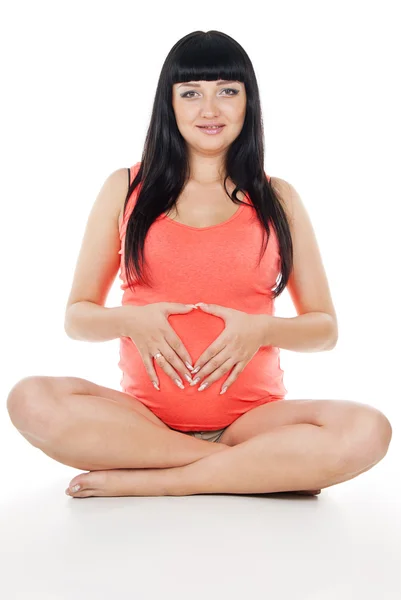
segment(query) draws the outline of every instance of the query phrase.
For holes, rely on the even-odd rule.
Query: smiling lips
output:
[[[224,127],[224,125],[220,125],[222,126],[197,126],[201,129],[206,133],[209,134],[215,135],[221,132]]]

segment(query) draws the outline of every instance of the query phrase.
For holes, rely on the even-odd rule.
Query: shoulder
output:
[[[271,185],[273,189],[276,193],[287,215],[291,221],[293,220],[295,211],[301,202],[301,198],[293,185],[287,181],[281,178],[272,176],[270,180]]]
[[[128,179],[129,172],[127,167],[123,167],[115,170],[108,176],[107,180],[112,187],[127,192],[129,180]]]
[[[283,179],[276,177],[271,177],[271,184],[286,214],[292,236],[296,236],[304,242],[307,243],[313,228],[310,215],[308,210],[300,195],[294,185]]]
[[[102,200],[102,203],[104,203],[108,205],[108,209],[113,211],[118,224],[120,224],[120,216],[123,208],[129,185],[128,174],[128,168],[119,168],[110,173],[106,178],[103,183],[99,196]]]
[[[115,170],[108,176],[103,186],[108,187],[110,199],[111,197],[115,203],[115,209],[118,216],[118,222],[120,224],[125,201],[128,190],[130,181],[129,178],[129,171],[128,167],[124,167]]]
[[[110,173],[104,180],[98,195],[98,200],[97,204],[101,204],[118,214],[120,210],[121,204],[123,204],[128,188],[128,169],[121,168]]]

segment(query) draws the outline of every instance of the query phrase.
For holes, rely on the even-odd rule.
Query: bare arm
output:
[[[289,214],[289,223],[293,243],[294,257],[293,268],[288,281],[287,287],[298,315],[291,318],[283,318],[270,315],[262,315],[262,328],[264,332],[265,344],[302,352],[314,352],[333,349],[338,339],[338,328],[336,311],[334,307],[327,277],[314,229],[307,210],[300,196],[293,186],[284,180],[272,177],[272,181]]]
[[[107,296],[120,267],[120,240],[118,222],[118,217],[128,189],[127,169],[118,169],[108,176],[100,190],[89,214],[75,270],[70,293],[66,306],[64,327],[68,336],[74,339],[86,341],[106,341],[120,337],[123,320],[123,316],[127,317],[127,309],[133,311],[134,306],[123,306],[112,308],[105,307]]]
[[[65,331],[70,338],[83,341],[88,341],[97,342],[106,341],[122,337],[127,318],[127,311],[131,311],[136,310],[134,306],[105,307],[89,301],[81,301],[69,306],[65,318]]]
[[[290,350],[302,352],[315,352],[333,349],[336,344],[338,335],[336,322],[331,315],[321,312],[311,312],[290,318],[285,318],[268,315],[260,315],[264,337],[264,341],[263,345],[268,345]]]

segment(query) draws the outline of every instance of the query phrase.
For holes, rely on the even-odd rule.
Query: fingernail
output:
[[[186,365],[188,369],[192,371],[194,368],[190,363],[186,361],[185,364]]]
[[[192,381],[192,377],[191,379],[190,375],[185,373],[184,375],[188,382],[191,383]]]
[[[227,386],[223,386],[222,391],[221,389],[220,395],[225,393],[227,389]]]
[[[196,367],[197,368],[191,370],[191,371],[193,375],[197,373],[200,369],[201,367],[200,366]]]
[[[177,385],[180,389],[185,389],[183,384],[182,383],[179,379],[175,379],[175,381]]]
[[[192,386],[193,386],[197,384],[201,379],[202,378],[198,377],[189,384]]]
[[[160,391],[160,390],[156,382],[154,381],[152,381],[153,386],[159,391]]]
[[[198,389],[198,391],[202,391],[204,389],[208,386],[208,382],[204,382]]]
[[[82,487],[78,484],[76,485],[71,488],[70,487],[71,491],[75,493],[75,492],[80,491],[78,490]]]

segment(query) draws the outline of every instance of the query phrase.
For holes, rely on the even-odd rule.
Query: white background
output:
[[[339,324],[339,341],[331,352],[304,353],[280,350],[288,398],[348,399],[373,405],[385,413],[396,428],[400,421],[399,348],[399,229],[400,101],[397,53],[400,49],[394,2],[322,2],[202,5],[176,3],[141,9],[135,2],[35,2],[15,2],[2,9],[1,41],[3,61],[1,194],[2,198],[2,327],[3,365],[1,383],[4,402],[13,384],[29,375],[78,376],[118,390],[121,375],[118,364],[119,339],[98,343],[73,341],[64,332],[64,311],[87,218],[104,180],[115,169],[134,165],[140,158],[160,70],[166,55],[177,40],[194,30],[218,29],[232,36],[244,47],[253,62],[260,90],[265,128],[265,173],[288,180],[297,189],[311,217],[328,277]],[[296,316],[287,289],[276,302],[276,316]],[[1,439],[4,445],[17,438],[3,406]],[[105,305],[119,306],[122,294],[117,277]]]
[[[1,465],[0,494],[1,567],[0,596],[8,599],[94,597],[155,597],[203,599],[208,594],[231,598],[260,597],[265,591],[275,598],[395,600],[400,598],[400,478],[399,460],[400,396],[399,233],[400,109],[399,71],[400,41],[399,2],[339,1],[162,2],[39,1],[5,1],[0,7],[1,95],[1,332],[2,336],[0,446]],[[87,218],[103,182],[114,169],[131,166],[140,160],[160,70],[171,47],[191,31],[219,30],[235,38],[250,56],[259,82],[265,129],[265,173],[288,180],[300,194],[312,220],[338,317],[340,339],[332,352],[306,353],[280,350],[288,399],[347,399],[375,406],[386,414],[393,426],[393,440],[385,460],[358,478],[323,490],[320,497],[287,499],[203,495],[180,498],[91,498],[80,502],[63,495],[70,480],[81,472],[51,459],[33,446],[12,426],[5,404],[14,383],[30,375],[77,376],[119,390],[119,339],[96,344],[69,339],[64,330],[64,312]],[[276,302],[276,317],[297,316],[287,291]],[[105,305],[119,306],[122,294],[117,278]]]

